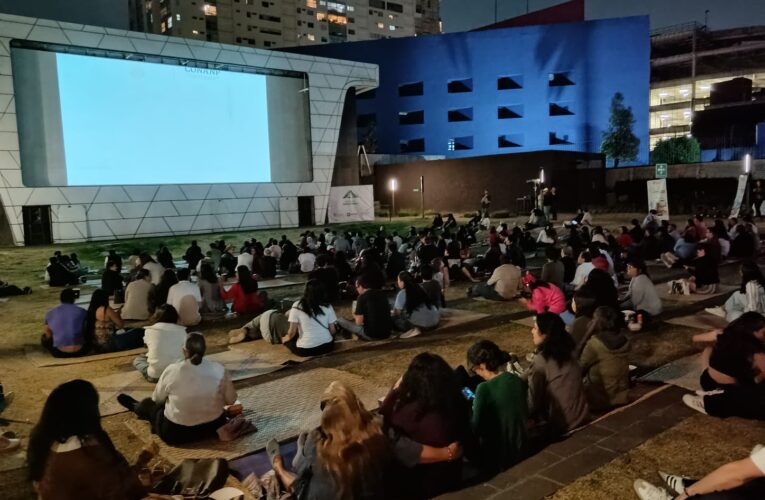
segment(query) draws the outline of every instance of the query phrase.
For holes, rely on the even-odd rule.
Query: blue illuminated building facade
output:
[[[377,153],[390,154],[406,153],[443,156],[452,158],[559,149],[586,152],[599,152],[603,133],[608,127],[610,102],[615,93],[620,92],[635,116],[634,133],[641,141],[637,164],[648,163],[650,45],[648,16],[582,22],[337,44],[309,46],[285,50],[308,54],[378,64],[380,71],[380,85],[378,89],[357,96],[357,116],[360,138],[372,130],[376,131]]]

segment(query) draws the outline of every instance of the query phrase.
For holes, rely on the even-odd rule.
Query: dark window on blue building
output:
[[[566,86],[570,86],[575,84],[570,78],[570,74],[567,72],[561,72],[557,73],[549,73],[549,86],[551,87]]]
[[[424,111],[420,110],[415,111],[407,112],[399,112],[399,125],[415,125],[424,123]]]
[[[387,10],[399,13],[403,13],[403,5],[396,3],[391,2],[387,2]]]
[[[562,116],[575,115],[569,108],[569,104],[562,104],[550,103],[549,108],[549,116]]]
[[[511,148],[522,147],[523,137],[521,134],[513,134],[509,135],[502,135],[498,137],[498,148]]]
[[[413,82],[399,85],[398,92],[399,96],[403,97],[416,96],[423,96],[423,82]]]
[[[473,136],[466,136],[464,137],[456,137],[449,140],[447,149],[450,151],[469,150],[473,149]]]
[[[523,117],[523,105],[509,105],[507,106],[502,106],[498,107],[497,111],[497,115],[498,119],[514,119]]]
[[[376,124],[377,118],[375,113],[369,113],[365,114],[359,114],[357,117],[357,128],[364,128],[374,124]]]
[[[498,78],[497,83],[497,90],[507,90],[518,89],[522,88],[521,79],[519,76],[509,77],[511,76],[507,76]]]
[[[448,110],[448,122],[454,122],[473,121],[473,108],[461,108],[461,109]]]
[[[462,79],[449,81],[447,88],[449,93],[467,93],[472,92],[473,87],[473,83],[472,78],[467,79]]]
[[[424,138],[416,138],[414,139],[404,140],[400,141],[400,153],[416,153],[425,151],[425,142]]]
[[[376,89],[373,89],[357,94],[356,99],[361,100],[367,100],[376,98]]]
[[[549,145],[571,145],[574,143],[569,140],[569,134],[559,134],[555,132],[549,132]]]

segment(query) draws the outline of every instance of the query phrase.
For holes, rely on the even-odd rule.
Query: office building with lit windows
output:
[[[335,1],[323,0],[130,0],[131,30],[201,40],[243,45],[260,48],[273,48],[412,36],[440,32],[439,0],[339,0]]]
[[[641,141],[636,165],[648,162],[648,116],[650,56],[649,24],[647,16],[616,19],[495,29],[484,31],[292,48],[287,51],[377,64],[380,69],[380,88],[355,96],[359,142],[375,144],[374,152],[384,154],[438,155],[453,158],[549,150],[562,150],[599,153],[604,131],[608,129],[611,100],[616,93],[623,94],[625,105],[631,107],[635,120],[633,132]]]

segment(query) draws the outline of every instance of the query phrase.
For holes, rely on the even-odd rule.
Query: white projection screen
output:
[[[12,54],[23,183],[28,187],[73,186],[295,182],[312,182],[310,115],[305,74],[272,74],[203,67],[175,60],[156,62],[136,60],[123,54],[96,56],[13,46]]]

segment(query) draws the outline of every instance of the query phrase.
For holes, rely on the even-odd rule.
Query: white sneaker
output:
[[[16,450],[20,447],[20,439],[14,438],[9,438],[4,436],[0,436],[0,453],[9,452]]]
[[[401,334],[399,338],[405,339],[412,338],[418,336],[422,334],[422,332],[419,328],[415,327]]]
[[[710,396],[724,393],[724,390],[720,389],[716,389],[716,390],[707,391],[701,390],[694,391],[696,395],[702,397],[706,396]]]
[[[765,447],[761,444],[758,444],[754,446],[750,453],[750,456],[754,455],[760,451]]]
[[[659,471],[659,475],[667,486],[679,495],[684,493],[686,487],[684,482],[687,480],[691,480],[691,478],[683,476],[669,474]]]
[[[716,307],[711,307],[703,309],[707,312],[711,314],[722,318],[726,318],[726,312],[724,308],[720,306],[714,306]]]
[[[703,397],[693,394],[685,394],[682,398],[683,403],[687,405],[688,407],[706,415],[707,413],[704,404]]]
[[[664,489],[653,485],[642,479],[638,479],[633,483],[633,487],[638,497],[642,500],[672,500],[672,496]]]

